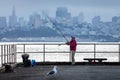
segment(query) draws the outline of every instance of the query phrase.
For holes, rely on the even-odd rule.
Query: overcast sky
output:
[[[90,22],[93,17],[96,16],[101,16],[101,20],[106,21],[111,21],[112,16],[120,16],[120,0],[0,0],[0,16],[5,16],[7,17],[11,15],[12,10],[13,6],[15,6],[16,14],[17,16],[22,17],[28,18],[31,14],[36,13],[37,13],[41,14],[43,10],[44,11],[47,12],[51,16],[55,17],[55,12],[57,7],[67,7],[69,12],[71,12],[72,16],[76,16],[81,12],[83,12],[85,17],[85,21],[89,21]]]

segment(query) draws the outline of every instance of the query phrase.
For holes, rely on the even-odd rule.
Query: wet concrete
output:
[[[108,65],[57,65],[57,72],[58,70],[57,74],[53,75],[50,75],[52,76],[45,74],[49,71],[52,70],[53,66],[54,65],[40,65],[38,66],[26,68],[24,67],[19,67],[14,70],[14,72],[4,73],[0,73],[0,80],[120,80],[120,66]]]

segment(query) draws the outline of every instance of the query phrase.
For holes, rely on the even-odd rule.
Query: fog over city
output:
[[[75,36],[78,42],[120,42],[120,4],[120,0],[0,0],[0,42],[10,42],[14,41],[18,42],[31,41],[37,42],[36,41],[61,41],[68,41],[65,37],[70,38],[71,36]]]
[[[16,15],[19,17],[25,17],[23,18],[28,19],[30,15],[34,13],[38,13],[42,15],[42,12],[45,12],[49,14],[50,16],[55,17],[55,12],[58,6],[59,7],[67,7],[69,12],[70,12],[72,16],[80,15],[78,14],[81,12],[85,13],[84,14],[85,21],[90,22],[91,22],[91,19],[95,16],[101,16],[101,20],[104,21],[111,21],[112,17],[115,16],[120,16],[120,7],[119,3],[120,5],[120,0],[0,0],[0,16],[6,16],[7,19],[11,14],[11,10],[12,12],[13,7],[15,7]]]

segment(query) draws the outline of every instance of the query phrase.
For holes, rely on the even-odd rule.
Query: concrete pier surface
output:
[[[114,66],[116,65],[56,65],[57,67],[57,72],[58,70],[57,74],[53,75],[47,75],[47,71],[48,72],[52,69],[54,65],[36,65],[38,66],[30,67],[26,67],[28,68],[22,67],[17,67],[14,71],[14,72],[5,73],[1,72],[0,75],[0,80],[120,80],[120,65]]]

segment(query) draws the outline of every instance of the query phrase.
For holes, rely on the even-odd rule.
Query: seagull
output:
[[[47,73],[47,75],[53,75],[57,73],[57,68],[56,70],[57,66],[54,66],[52,70]]]

